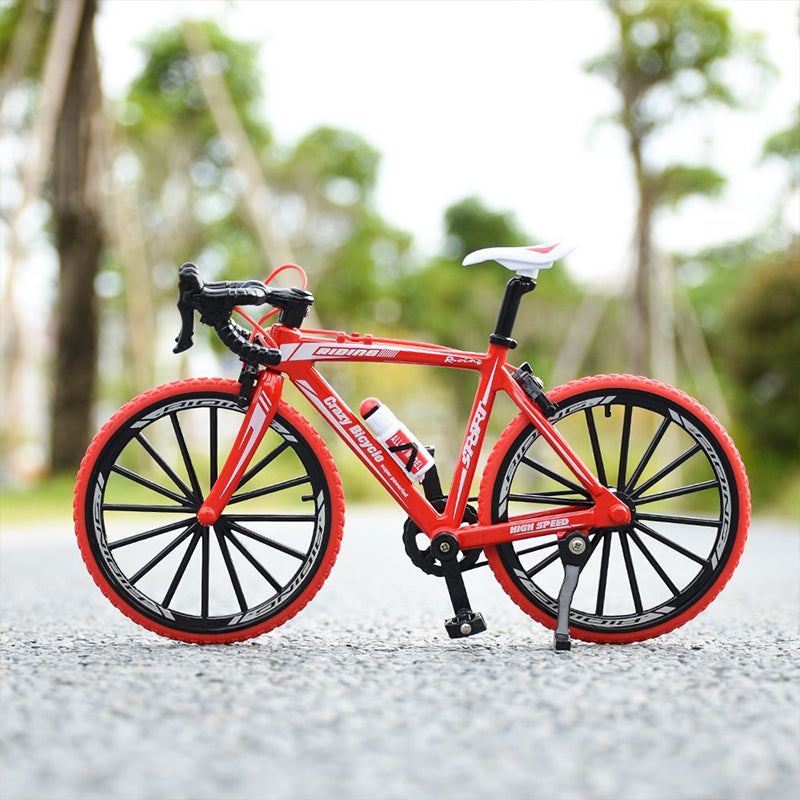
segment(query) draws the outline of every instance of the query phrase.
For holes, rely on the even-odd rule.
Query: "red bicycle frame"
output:
[[[261,371],[239,434],[219,476],[197,517],[204,526],[216,522],[245,472],[254,453],[273,420],[281,397],[285,374],[424,533],[432,539],[439,533],[448,532],[456,536],[462,550],[551,534],[562,538],[572,531],[620,525],[630,521],[630,510],[612,491],[602,485],[512,376],[513,368],[507,364],[508,348],[491,343],[486,353],[468,352],[442,346],[322,330],[303,330],[276,324],[268,332],[283,356],[280,365]],[[473,370],[479,373],[479,382],[444,511],[438,512],[416,487],[402,468],[392,459],[359,418],[315,368],[316,362],[392,363]],[[460,527],[497,392],[504,391],[521,410],[594,501],[593,507],[564,506],[559,509],[516,516],[505,522]]]

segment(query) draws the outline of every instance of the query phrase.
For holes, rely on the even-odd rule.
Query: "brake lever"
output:
[[[179,296],[177,305],[182,319],[181,331],[175,340],[177,344],[173,350],[174,354],[180,353],[193,346],[194,320],[194,313],[197,297],[202,291],[203,283],[196,265],[188,261],[179,268]]]

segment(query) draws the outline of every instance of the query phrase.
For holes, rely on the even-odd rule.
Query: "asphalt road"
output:
[[[4,800],[151,800],[227,800],[339,798],[359,800],[449,798],[664,800],[759,798],[795,800],[800,795],[799,532],[795,526],[756,522],[739,569],[716,603],[685,628],[647,643],[618,647],[577,644],[569,655],[551,652],[551,634],[522,614],[484,570],[469,576],[474,607],[484,612],[490,630],[470,639],[450,642],[441,624],[449,609],[444,583],[419,572],[405,559],[399,534],[403,518],[393,511],[350,510],[341,555],[328,583],[309,607],[282,629],[240,645],[205,647],[177,644],[136,628],[103,598],[84,569],[68,525],[4,528],[0,540],[0,708],[0,797]],[[373,560],[377,540],[383,560]]]

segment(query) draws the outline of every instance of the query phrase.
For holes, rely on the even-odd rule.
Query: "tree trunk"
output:
[[[635,255],[633,324],[630,330],[630,371],[634,374],[646,374],[648,370],[648,361],[652,331],[651,299],[652,265],[652,220],[654,209],[654,197],[642,159],[642,140],[634,133],[632,124],[628,129],[629,139],[629,147],[634,163],[639,202],[636,221],[635,236]]]
[[[90,437],[92,398],[95,380],[98,332],[97,302],[94,287],[103,241],[100,209],[97,134],[98,115],[102,112],[98,62],[92,26],[96,5],[94,0],[87,0],[70,71],[65,99],[57,131],[54,154],[53,179],[56,237],[60,261],[60,282],[57,312],[58,321],[56,354],[54,368],[54,391],[51,424],[51,465],[54,472],[77,469]]]

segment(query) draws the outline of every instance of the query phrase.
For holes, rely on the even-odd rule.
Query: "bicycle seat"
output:
[[[574,245],[564,242],[546,244],[524,247],[495,247],[480,249],[469,254],[462,260],[462,265],[466,266],[493,260],[510,270],[522,276],[535,279],[540,269],[546,269],[551,267],[555,261],[559,260],[576,248]]]

